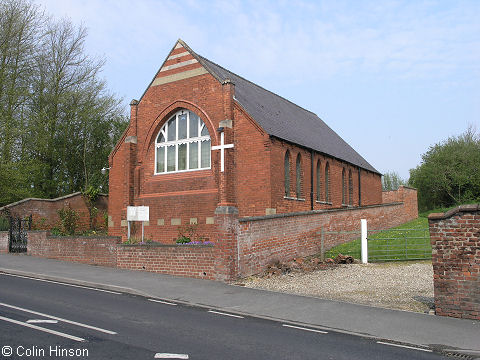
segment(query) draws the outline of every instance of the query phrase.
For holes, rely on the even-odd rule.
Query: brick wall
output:
[[[405,207],[405,213],[409,214],[411,218],[418,218],[418,210],[417,189],[405,186],[400,186],[397,190],[389,191],[382,191],[382,203],[385,204],[399,202],[403,202]]]
[[[180,276],[217,280],[226,280],[231,278],[230,267],[224,265],[224,257],[219,255],[219,250],[223,256],[222,246],[204,245],[172,245],[150,244],[124,245],[119,243],[121,237],[66,237],[50,236],[47,231],[28,231],[27,255],[94,265],[117,267],[132,270],[140,270]],[[5,248],[8,252],[8,232],[0,232],[0,247],[5,239]]]
[[[271,146],[269,137],[243,110],[236,106],[234,114],[235,114],[235,146],[234,150],[236,162],[235,174],[235,192],[237,205],[240,216],[244,216],[265,215],[266,209],[274,207],[271,202],[270,159]]]
[[[276,213],[286,213],[312,210],[311,194],[312,190],[312,169],[313,171],[313,210],[344,208],[351,206],[382,204],[381,191],[381,175],[364,170],[360,170],[356,167],[325,155],[310,151],[277,139],[271,139],[270,151],[271,155],[270,159],[271,207],[276,209]],[[284,160],[287,149],[290,154],[290,183],[289,196],[285,196]],[[297,198],[296,189],[296,159],[299,154],[301,159],[301,194]],[[329,169],[328,190],[328,200],[326,194],[326,178],[325,171],[327,164]],[[343,194],[342,172],[345,171],[345,202],[342,198]],[[264,215],[265,212],[250,213],[244,216]],[[317,184],[317,172],[319,176],[319,188]],[[350,173],[352,182],[350,189],[349,180]],[[359,170],[361,185],[359,188]],[[352,200],[350,205],[350,190]],[[246,175],[241,178],[250,178]],[[312,167],[312,155],[313,157],[313,170]]]
[[[8,231],[0,231],[0,253],[4,253],[8,252],[9,233]]]
[[[48,230],[54,227],[58,227],[60,219],[58,214],[58,210],[69,206],[76,211],[79,216],[77,230],[85,230],[89,229],[89,213],[83,197],[81,193],[78,192],[54,199],[44,199],[28,198],[15,203],[10,204],[0,208],[0,211],[9,213],[13,216],[23,218],[32,215],[32,224],[33,228],[41,230]],[[97,216],[94,221],[97,227],[104,227],[104,213],[108,211],[108,196],[100,195],[95,204],[98,210]]]
[[[444,214],[430,214],[429,223],[432,249],[432,259],[434,274],[434,290],[436,313],[437,315],[480,320],[480,204],[474,205],[463,205],[451,210]]]
[[[360,219],[367,219],[369,229],[383,229],[393,227],[414,219],[416,215],[412,214],[403,203],[392,203],[394,204],[374,205],[365,207],[307,212],[295,214],[283,214],[252,218],[239,219],[238,240],[240,262],[238,274],[242,276],[248,276],[262,271],[266,265],[275,260],[286,261],[298,256],[305,256],[320,252],[320,232],[322,228],[327,231],[354,231],[360,229]],[[359,236],[357,235],[349,236],[327,236],[324,245],[325,250]]]
[[[370,229],[376,229],[392,227],[412,219],[412,214],[405,211],[406,207],[404,203],[389,204],[288,214],[280,214],[258,217],[240,218],[236,208],[227,206],[217,208],[215,212],[212,236],[213,246],[201,245],[172,245],[152,244],[130,245],[119,244],[120,237],[50,237],[46,231],[28,231],[28,251],[30,255],[84,263],[111,266],[127,269],[148,271],[181,276],[219,280],[225,281],[261,272],[267,264],[274,260],[289,260],[297,256],[304,256],[320,252],[320,237],[319,232],[322,228],[327,231],[350,231],[359,229],[361,218],[368,219]],[[325,250],[351,239],[358,235],[338,236],[325,236]]]
[[[121,240],[117,237],[70,237],[50,236],[47,231],[28,231],[27,252],[29,255],[88,264],[107,266],[116,266],[116,244]]]
[[[119,245],[117,248],[117,267],[132,270],[140,270],[166,274],[180,276],[207,279],[217,279],[215,267],[215,248],[211,245],[171,245],[148,244],[144,245]]]

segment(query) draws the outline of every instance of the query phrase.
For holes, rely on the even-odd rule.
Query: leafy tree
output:
[[[39,41],[37,34],[42,25],[42,17],[37,7],[26,1],[7,0],[0,2],[0,124],[1,128],[0,137],[0,155],[3,163],[9,163],[18,159],[18,153],[20,149],[24,123],[24,109],[28,100],[30,80],[34,71],[34,59]]]
[[[406,185],[406,181],[402,179],[398,173],[393,171],[383,174],[382,179],[382,190],[385,191],[396,190],[402,185]]]
[[[108,91],[105,83],[99,76],[105,61],[101,59],[95,59],[85,54],[84,48],[87,32],[83,26],[76,27],[68,20],[57,21],[44,15],[31,0],[5,0],[0,3],[0,206],[29,196],[44,197],[55,197],[93,187],[108,191],[108,178],[99,172],[106,163],[108,155],[127,124],[125,113],[120,100]]]
[[[410,184],[419,190],[419,209],[424,210],[432,209],[436,207],[445,207],[480,200],[480,138],[473,128],[469,127],[462,135],[449,138],[430,147],[426,153],[422,155],[422,161],[420,165],[410,171]]]

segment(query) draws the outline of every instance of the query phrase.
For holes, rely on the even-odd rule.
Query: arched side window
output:
[[[325,200],[326,202],[330,202],[330,186],[329,167],[329,163],[327,162],[325,166]]]
[[[346,203],[346,183],[345,174],[345,170],[343,167],[342,172],[342,205],[345,205]]]
[[[317,162],[316,174],[316,178],[317,196],[317,201],[320,201],[321,199],[321,163],[319,159]]]
[[[302,197],[302,181],[301,162],[301,156],[302,155],[298,154],[296,160],[296,195],[297,199],[303,198]]]
[[[285,154],[284,163],[284,179],[285,191],[285,195],[287,198],[290,194],[290,153],[288,149]]]
[[[361,194],[361,170],[362,169],[358,168],[358,206],[360,206],[362,205]]]
[[[179,172],[209,169],[211,165],[211,139],[207,128],[205,124],[197,114],[185,109],[181,109],[170,118],[160,130],[155,143],[155,174],[160,174],[170,172]]]
[[[352,172],[350,169],[349,171],[348,185],[349,189],[349,200],[348,204],[351,205],[353,205],[353,183]]]

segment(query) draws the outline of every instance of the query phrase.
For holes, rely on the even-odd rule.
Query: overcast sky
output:
[[[410,169],[416,167],[429,146],[454,135],[460,135],[470,124],[480,129],[480,1],[428,0],[395,1],[391,0],[353,1],[273,1],[111,0],[34,0],[55,18],[68,17],[76,24],[83,24],[88,30],[86,50],[89,55],[105,57],[106,61],[103,74],[111,90],[123,98],[126,108],[131,99],[139,99],[178,38],[182,39],[197,53],[317,114],[380,172],[396,171],[404,178],[408,178]]]

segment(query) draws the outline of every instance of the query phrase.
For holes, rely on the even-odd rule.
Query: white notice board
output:
[[[149,207],[147,206],[128,206],[127,209],[127,221],[149,221]]]

